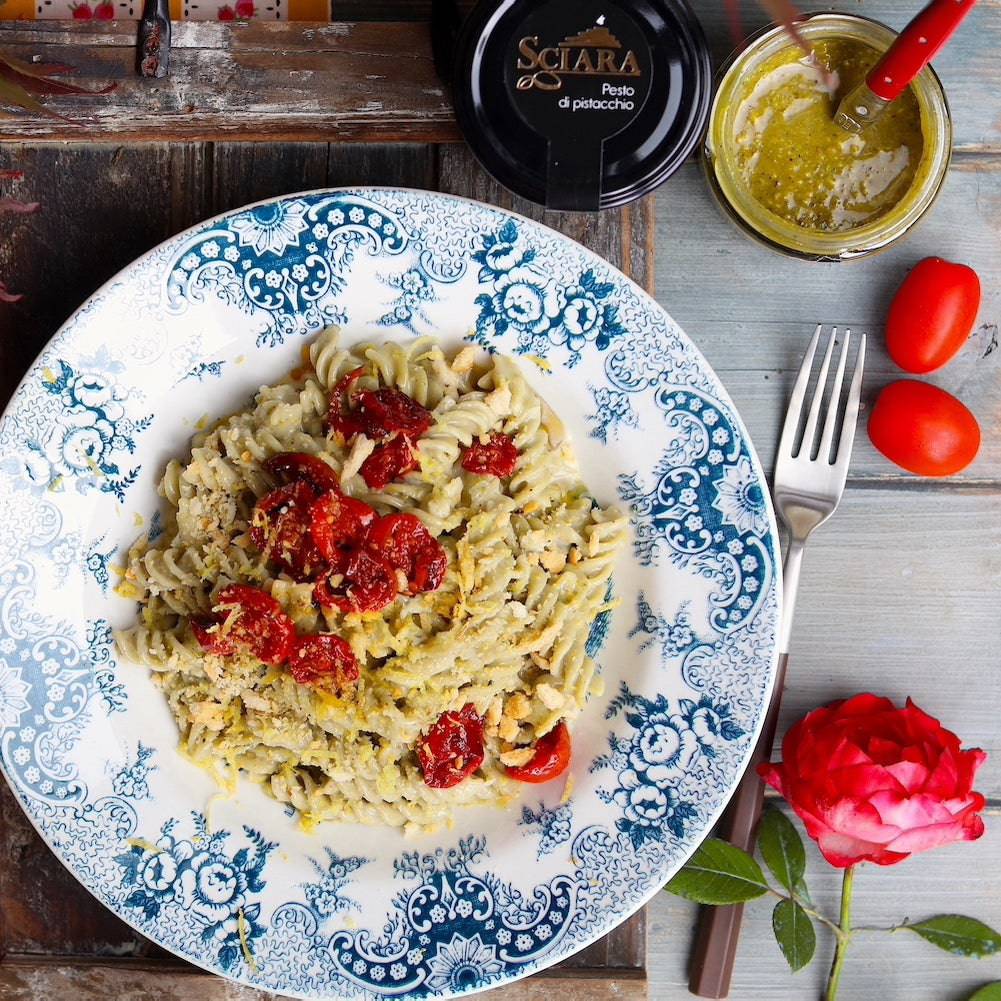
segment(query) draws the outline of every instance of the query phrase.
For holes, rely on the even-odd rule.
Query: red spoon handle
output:
[[[870,72],[866,82],[874,94],[887,101],[895,101],[946,43],[975,4],[977,0],[933,0],[930,4],[906,27],[883,57]]]

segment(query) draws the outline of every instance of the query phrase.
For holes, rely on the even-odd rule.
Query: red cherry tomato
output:
[[[461,464],[464,469],[474,474],[489,475],[501,478],[510,476],[515,470],[519,457],[519,452],[512,437],[501,432],[491,434],[487,443],[475,442],[463,452]]]
[[[442,584],[447,568],[447,556],[443,548],[416,516],[409,514],[396,514],[380,518],[370,529],[367,542],[368,548],[406,575],[412,594],[436,590]]]
[[[506,772],[508,776],[522,782],[537,784],[548,782],[562,774],[568,767],[571,755],[571,739],[565,723],[561,721],[556,726],[537,741],[533,756],[525,765],[507,767]]]
[[[331,567],[318,579],[314,589],[314,599],[321,605],[335,607],[346,613],[355,612],[378,611],[393,601],[397,594],[396,572],[388,562],[363,549],[349,553],[342,569]],[[336,576],[342,578],[337,584],[333,583]]]
[[[414,450],[405,436],[401,434],[385,444],[377,446],[370,456],[362,464],[360,471],[369,489],[380,490],[394,480],[411,471],[419,469],[420,465]]]
[[[341,690],[356,682],[360,677],[359,665],[349,644],[341,637],[331,634],[301,636],[296,639],[288,658],[288,668],[297,682],[309,685],[317,681],[330,682],[336,689]]]
[[[449,788],[461,782],[481,765],[484,757],[483,735],[484,723],[472,704],[468,703],[458,712],[452,711],[444,713],[421,739],[417,747],[417,753],[426,785],[432,788]]]
[[[328,425],[331,431],[338,432],[348,439],[363,429],[358,413],[349,408],[351,389],[355,381],[364,375],[366,371],[364,367],[358,367],[341,378],[331,392],[328,411]]]
[[[376,511],[365,503],[337,492],[330,491],[315,501],[310,510],[310,531],[312,539],[323,558],[337,568],[342,568],[351,551],[360,546],[370,525],[376,518]]]
[[[875,447],[897,465],[917,475],[938,477],[952,475],[967,467],[976,457],[980,444],[980,429],[974,416],[959,400],[936,386],[912,380],[903,380],[891,384],[882,390],[874,406],[868,425],[869,436]]]
[[[428,430],[433,420],[429,411],[402,391],[394,388],[384,388],[374,391],[365,392],[360,395],[358,410],[366,435],[374,439],[383,438],[396,430],[411,439],[417,439]]]
[[[251,540],[268,558],[296,577],[307,576],[310,568],[315,569],[319,561],[310,535],[311,507],[316,495],[309,483],[297,481],[278,488],[259,499],[254,509],[253,521],[250,531]]]
[[[234,583],[221,590],[216,598],[211,619],[202,621],[192,621],[192,629],[200,644],[211,653],[226,655],[247,651],[265,664],[280,664],[286,659],[295,638],[294,624],[274,598],[259,589]]]
[[[270,457],[264,464],[267,469],[287,483],[301,481],[309,484],[317,495],[331,490],[339,491],[340,487],[338,475],[327,463],[317,456],[305,453],[286,452]]]
[[[962,348],[973,329],[981,304],[981,287],[978,275],[972,268],[931,256],[919,262],[903,281],[891,304],[886,327],[886,341],[889,354],[899,367],[910,373],[921,374],[937,370],[950,361]]]

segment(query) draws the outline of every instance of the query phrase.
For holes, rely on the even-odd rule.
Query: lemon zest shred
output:
[[[145,838],[139,837],[128,838],[126,843],[133,848],[139,848],[157,854],[163,853],[164,849]]]
[[[533,355],[526,355],[525,358],[535,364],[540,370],[547,372],[552,372],[552,365],[545,359],[539,356]]]
[[[260,969],[251,951],[248,935],[248,923],[245,917],[243,908],[241,906],[238,911],[237,925],[241,948],[244,957],[251,971],[256,974]]]

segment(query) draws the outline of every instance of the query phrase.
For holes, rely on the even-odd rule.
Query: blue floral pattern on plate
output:
[[[95,895],[148,937],[199,965],[260,988],[299,997],[396,998],[450,997],[507,981],[558,961],[606,932],[655,892],[709,831],[749,752],[774,671],[778,579],[774,523],[757,462],[727,396],[698,353],[656,303],[603,261],[550,230],[487,206],[426,192],[366,189],[317,192],[277,199],[208,221],[156,248],[105,287],[70,319],[29,372],[0,426],[0,759],[17,797],[57,854]],[[132,604],[114,594],[117,557],[140,533],[155,540],[165,525],[153,488],[166,457],[183,453],[188,437],[300,362],[303,339],[335,321],[349,339],[438,335],[525,357],[524,372],[566,422],[594,495],[628,504],[633,522],[633,553],[622,561],[587,643],[610,692],[593,698],[577,728],[571,781],[532,788],[509,811],[459,813],[455,831],[404,842],[397,831],[324,825],[312,836],[297,827],[297,816],[241,784],[234,797],[219,797],[210,778],[179,756],[170,712],[142,669],[118,662],[110,630],[134,616]]]

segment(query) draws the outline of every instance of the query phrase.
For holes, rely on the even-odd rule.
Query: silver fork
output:
[[[784,608],[779,634],[779,659],[774,688],[761,733],[743,777],[714,833],[749,852],[753,850],[763,802],[764,786],[757,774],[757,765],[770,758],[784,684],[792,622],[805,543],[813,531],[834,513],[843,493],[847,477],[859,410],[866,341],[862,334],[848,392],[843,407],[841,399],[851,337],[850,328],[845,334],[829,395],[825,393],[838,327],[832,328],[802,432],[804,408],[822,327],[818,324],[793,387],[777,455],[773,487],[774,504],[790,535],[784,562]],[[704,907],[693,952],[689,986],[693,995],[724,999],[728,993],[741,922],[743,905]],[[838,422],[842,428],[832,454]],[[819,443],[816,435],[824,411]]]

